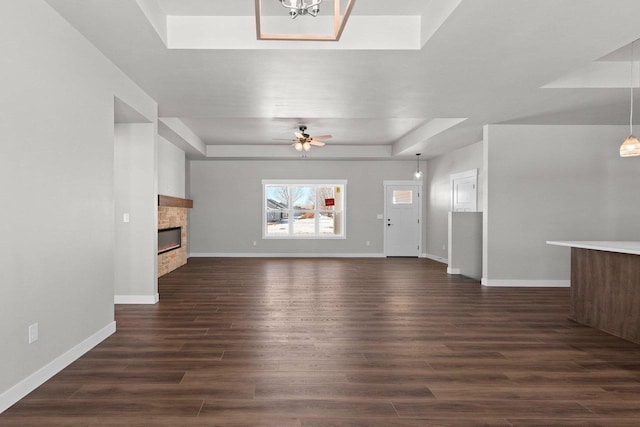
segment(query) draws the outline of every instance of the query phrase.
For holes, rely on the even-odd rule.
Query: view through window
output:
[[[299,181],[264,180],[263,185],[263,238],[345,238],[345,201],[346,181],[342,180],[332,181]]]

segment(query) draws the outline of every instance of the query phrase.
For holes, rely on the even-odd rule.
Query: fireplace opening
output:
[[[160,254],[171,251],[177,249],[181,247],[181,227],[175,227],[166,229],[158,230],[158,254]]]

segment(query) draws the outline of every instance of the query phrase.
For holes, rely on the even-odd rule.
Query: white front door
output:
[[[469,171],[451,175],[451,198],[452,202],[451,211],[456,212],[477,212],[477,169]]]
[[[405,183],[385,183],[385,216],[384,220],[385,234],[385,256],[406,256],[415,257],[419,256],[421,241],[421,185],[411,182]]]

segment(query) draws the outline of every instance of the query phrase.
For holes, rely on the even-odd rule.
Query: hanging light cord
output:
[[[631,98],[630,117],[630,135],[634,134],[633,133],[633,111],[634,107],[633,96],[633,86],[631,89]]]
[[[633,135],[633,120],[634,100],[634,74],[635,48],[634,50],[635,44],[635,40],[632,44],[631,65],[631,72],[630,101],[630,135]]]

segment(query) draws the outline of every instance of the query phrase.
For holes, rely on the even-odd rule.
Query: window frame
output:
[[[262,182],[262,213],[261,217],[262,223],[262,239],[271,240],[338,240],[347,238],[346,220],[347,206],[347,180],[343,179],[323,180],[316,180],[304,179],[300,180],[290,179],[283,180],[265,179]],[[314,187],[317,199],[319,186],[320,187],[340,187],[342,195],[342,209],[338,211],[334,210],[335,213],[339,213],[341,234],[320,235],[319,219],[320,212],[326,212],[326,210],[320,208],[317,200],[313,210],[315,220],[315,233],[312,235],[297,235],[293,234],[294,224],[294,212],[298,212],[292,206],[288,206],[286,211],[289,219],[288,227],[288,233],[285,235],[271,235],[267,234],[267,229],[268,225],[267,216],[269,212],[267,208],[267,186],[286,186],[290,189],[294,187]]]

